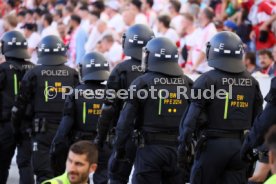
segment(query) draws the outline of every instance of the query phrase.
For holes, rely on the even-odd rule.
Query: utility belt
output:
[[[203,130],[200,134],[198,138],[197,136],[197,142],[195,148],[195,152],[201,151],[205,149],[206,145],[208,139],[216,139],[223,138],[238,139],[242,141],[242,143],[244,139],[249,132],[248,130],[234,131],[215,130],[208,129],[210,130]]]
[[[178,144],[178,133],[176,132],[140,132],[139,130],[135,130],[133,133],[133,139],[135,143],[138,147],[142,147],[145,145],[163,145],[176,147]]]
[[[48,131],[49,131],[53,132],[57,130],[59,126],[59,124],[49,123],[46,118],[35,118],[33,121],[32,126],[33,132],[36,133],[44,133]]]
[[[211,130],[202,130],[204,131],[200,134],[204,136],[208,139],[224,138],[239,139],[243,141],[249,131],[248,130],[234,131],[217,130],[213,130],[209,129]]]
[[[94,140],[97,135],[97,134],[96,130],[95,132],[89,132],[77,131],[73,131],[72,136],[73,140],[71,141],[76,142],[82,140]]]

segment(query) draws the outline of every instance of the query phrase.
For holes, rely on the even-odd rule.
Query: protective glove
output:
[[[257,160],[257,157],[256,159],[257,155],[255,154],[254,154],[253,150],[249,144],[247,144],[247,141],[245,141],[242,146],[241,149],[240,153],[241,157],[242,160],[246,162],[253,162]]]

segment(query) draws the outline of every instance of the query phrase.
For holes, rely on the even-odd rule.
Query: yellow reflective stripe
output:
[[[48,81],[45,81],[45,93],[44,91],[45,95],[45,102],[48,102],[48,89],[49,91],[48,86]]]
[[[86,102],[83,102],[83,124],[85,124],[86,120]]]
[[[224,119],[227,119],[228,113],[228,109],[229,97],[229,93],[226,93],[225,105],[224,112]]]
[[[18,93],[18,87],[17,76],[18,75],[14,74],[14,94],[17,95]]]

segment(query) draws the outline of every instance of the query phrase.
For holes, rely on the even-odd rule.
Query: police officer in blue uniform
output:
[[[25,126],[18,126],[15,128],[12,123],[19,123],[19,121],[11,122],[11,110],[15,102],[15,100],[20,90],[19,86],[25,72],[29,69],[33,68],[34,66],[31,62],[27,61],[30,57],[27,51],[27,41],[20,32],[16,31],[9,31],[2,36],[1,41],[1,52],[5,57],[6,61],[0,65],[0,80],[1,84],[0,89],[0,107],[1,111],[0,118],[0,150],[1,154],[0,159],[0,183],[5,184],[7,181],[10,166],[11,162],[17,144],[18,151],[17,154],[17,162],[19,170],[20,178],[19,184],[27,183],[34,184],[34,179],[32,170],[31,165],[31,144],[29,135],[27,132],[30,121],[26,115],[26,113],[31,113],[29,105],[23,115],[21,120],[26,122]]]
[[[188,100],[192,83],[191,79],[184,75],[178,64],[178,51],[176,46],[169,39],[162,37],[152,39],[148,42],[145,48],[143,65],[146,69],[146,73],[134,80],[129,89],[135,87],[137,91],[133,94],[133,99],[130,98],[126,100],[118,121],[116,129],[115,154],[115,160],[127,160],[125,154],[127,150],[126,144],[127,140],[131,139],[131,134],[134,129],[138,129],[140,133],[138,140],[138,146],[134,167],[135,168],[132,183],[136,184],[149,183],[182,183],[181,173],[177,165],[177,150],[178,140],[177,142],[179,122],[188,104]],[[180,87],[184,88],[187,92],[185,96],[179,94]],[[151,96],[150,89],[155,89],[155,90]],[[145,97],[147,91],[149,96]]]
[[[263,102],[258,83],[246,70],[242,62],[243,50],[243,43],[237,35],[231,32],[220,32],[213,37],[207,45],[206,53],[208,64],[215,69],[205,73],[198,78],[193,85],[193,89],[196,92],[195,97],[201,91],[214,89],[217,94],[217,90],[224,90],[222,97],[218,95],[213,98],[201,98],[193,99],[188,109],[184,115],[180,128],[180,144],[178,152],[180,165],[185,156],[187,147],[191,140],[192,135],[197,128],[196,119],[201,112],[205,109],[206,113],[207,123],[201,126],[200,136],[199,138],[190,180],[191,184],[212,184],[216,183],[231,184],[237,184],[246,183],[246,164],[241,160],[239,152],[244,138],[244,131],[250,128],[256,115],[261,111]]]
[[[265,107],[263,112],[257,116],[251,129],[250,132],[246,138],[242,147],[241,151],[241,155],[244,161],[250,162],[254,161],[254,158],[255,154],[253,153],[253,149],[256,148],[264,143],[264,137],[265,135],[268,131],[271,126],[275,124],[276,120],[275,109],[276,111],[276,79],[275,77],[271,80],[271,84],[269,92],[265,98],[266,103],[267,101],[266,107]]]
[[[103,103],[104,97],[104,91],[105,87],[102,83],[108,79],[109,75],[109,65],[103,55],[97,52],[92,52],[85,55],[83,59],[79,65],[80,76],[83,83],[76,87],[72,93],[66,98],[63,116],[57,132],[52,144],[53,152],[52,154],[55,154],[58,159],[62,156],[65,156],[61,153],[63,152],[67,153],[66,148],[67,143],[66,140],[70,138],[70,144],[82,140],[94,140],[97,134],[97,126],[98,118],[101,112],[101,107]],[[110,155],[107,147],[105,147],[105,151],[100,150],[98,166],[96,171],[93,176],[93,182],[96,184],[106,184],[108,180],[107,173],[107,165],[108,159]]]
[[[34,135],[32,139],[33,148],[32,157],[32,162],[37,182],[38,184],[45,180],[52,178],[56,175],[59,175],[63,173],[65,168],[64,162],[56,163],[52,169],[51,165],[49,152],[51,144],[62,117],[62,112],[65,99],[64,95],[68,90],[65,86],[75,87],[79,83],[77,71],[63,64],[67,61],[66,53],[68,49],[59,38],[51,35],[52,36],[47,36],[42,39],[38,46],[38,63],[40,64],[25,74],[21,84],[21,90],[19,94],[12,113],[16,120],[22,116],[22,113],[26,107],[26,105],[30,103],[34,105],[33,128]]]
[[[147,43],[150,40],[154,37],[154,34],[150,28],[141,24],[137,24],[130,27],[123,35],[123,40],[122,42],[124,54],[130,58],[119,64],[114,68],[110,76],[107,81],[107,90],[112,90],[116,93],[119,89],[128,89],[128,88],[132,81],[143,73],[143,71],[141,67],[142,49]],[[99,146],[102,146],[105,141],[106,141],[108,132],[110,132],[108,138],[111,143],[114,136],[114,128],[116,125],[123,103],[122,99],[116,98],[107,98],[104,103],[102,109],[102,113],[99,119],[98,128],[98,135],[96,141]],[[111,184],[116,183],[123,184],[128,182],[129,175],[130,175],[135,156],[136,148],[135,144],[129,139],[128,146],[128,151],[126,154],[130,162],[119,162],[116,169],[109,168],[109,176]],[[113,163],[114,153],[110,159],[110,163]]]

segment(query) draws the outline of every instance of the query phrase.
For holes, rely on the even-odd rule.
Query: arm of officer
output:
[[[256,147],[262,144],[264,140],[264,136],[265,134],[268,130],[276,121],[276,117],[274,114],[276,111],[276,78],[273,78],[271,82],[271,86],[270,90],[265,99],[267,102],[267,104],[263,112],[256,117],[254,121],[253,126],[250,131],[250,132],[245,141],[245,145],[246,144],[252,148]],[[259,102],[260,103],[263,101]]]
[[[34,90],[36,85],[36,81],[35,76],[32,70],[29,70],[24,76],[21,82],[20,91],[15,102],[15,104],[12,109],[12,119],[14,119],[14,120],[22,118],[24,115],[25,110],[28,104],[31,104],[31,101],[34,95]]]
[[[106,139],[108,132],[111,127],[115,125],[116,121],[118,118],[121,108],[121,100],[117,98],[116,93],[121,87],[120,77],[120,73],[117,68],[118,67],[115,67],[112,72],[107,82],[106,91],[106,95],[105,100],[102,106],[102,111],[100,116],[98,120],[98,125],[97,130],[98,128],[98,134],[95,141],[100,145],[102,146]]]
[[[135,124],[135,120],[137,116],[141,102],[140,101],[136,94],[134,92],[133,99],[129,99],[125,101],[123,108],[120,114],[120,115],[116,128],[116,132],[115,147],[118,154],[120,153],[124,153],[127,140],[130,138],[132,132],[133,132]],[[141,79],[137,78],[139,79],[134,80],[131,86],[135,86],[137,90],[145,88]]]
[[[202,110],[208,102],[208,100],[203,97],[200,99],[191,99],[191,103],[188,107],[183,116],[181,121],[179,130],[180,132],[179,140],[181,145],[185,147],[186,142],[187,144],[191,140],[192,134],[195,130],[197,122],[197,120]],[[196,80],[193,86],[192,90],[193,90],[195,94],[194,96],[198,96],[198,94],[201,90],[202,93],[204,89],[210,89],[211,83],[210,79],[206,76],[204,74]]]
[[[5,84],[6,76],[4,71],[1,67],[0,69],[0,85],[1,83],[0,87],[0,91],[2,91],[4,86],[5,86]],[[3,98],[1,94],[3,93],[0,93],[0,104],[4,103],[3,102],[3,99],[1,98]],[[2,113],[2,108],[1,110],[2,105],[0,105],[0,113],[1,111]],[[1,113],[0,114],[0,122],[2,118],[1,116]]]
[[[74,115],[75,103],[74,94],[70,94],[72,95],[67,96],[65,102],[64,108],[63,115],[62,119],[55,136],[53,140],[53,144],[56,144],[61,143],[65,141],[73,126],[74,122],[74,118],[75,114]]]

